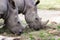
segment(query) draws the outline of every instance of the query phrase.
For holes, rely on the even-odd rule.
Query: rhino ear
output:
[[[40,3],[40,0],[37,0],[35,4],[36,5]]]
[[[12,8],[15,9],[16,8],[14,0],[9,0],[9,6],[10,4]]]

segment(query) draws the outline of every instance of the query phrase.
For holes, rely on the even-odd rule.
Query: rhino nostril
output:
[[[22,33],[22,30],[18,30],[20,31],[15,31],[14,34],[19,35],[23,34]]]
[[[22,30],[19,30],[19,32],[22,32]]]
[[[36,18],[34,19],[38,20],[40,19]]]
[[[19,20],[17,23],[20,24]]]
[[[18,36],[20,34],[22,34],[22,30],[19,30]]]
[[[16,34],[18,35],[21,35],[23,33],[22,30],[18,30],[20,31]]]

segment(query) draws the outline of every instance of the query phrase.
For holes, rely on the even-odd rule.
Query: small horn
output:
[[[42,22],[42,25],[46,25],[49,21],[48,19],[46,22]]]

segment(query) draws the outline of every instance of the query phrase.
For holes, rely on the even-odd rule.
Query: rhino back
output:
[[[35,0],[25,0],[26,5],[31,6],[35,5]]]
[[[3,14],[3,12],[7,11],[7,0],[0,0],[0,14]]]
[[[22,12],[24,9],[24,0],[14,0],[16,4],[16,6],[17,6],[19,11]]]

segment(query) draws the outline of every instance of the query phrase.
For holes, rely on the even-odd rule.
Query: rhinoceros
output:
[[[8,26],[11,26],[7,28],[10,28],[11,31],[13,31],[13,33],[15,33],[18,34],[22,32],[23,27],[22,27],[21,23],[17,21],[18,20],[18,14],[22,13],[23,15],[25,15],[25,19],[28,25],[30,28],[33,28],[34,30],[39,30],[41,28],[41,21],[38,15],[37,15],[37,5],[39,3],[39,0],[38,0],[35,2],[35,0],[14,0],[12,1],[12,0],[10,0],[10,4],[9,5],[12,4],[10,7],[13,7],[14,11],[12,10],[11,15],[9,15],[9,17],[8,17],[8,22],[6,22],[8,24]],[[17,18],[15,19],[15,16],[17,16]],[[9,21],[13,21],[11,23]],[[12,26],[12,24],[14,25]],[[9,14],[10,14],[10,11]],[[11,8],[10,9],[11,10]],[[17,24],[17,23],[19,23]],[[18,24],[20,24],[18,25]],[[13,27],[13,26],[15,26]],[[14,4],[15,4],[15,5]],[[16,12],[16,13],[15,13]],[[14,17],[13,16],[14,16]],[[16,20],[16,21],[15,20]],[[18,27],[17,26],[18,26]],[[20,27],[19,26],[20,26]]]
[[[18,14],[23,13],[21,14],[25,15],[25,19],[30,28],[32,28],[36,30],[38,30],[42,27],[39,26],[41,26],[41,22],[38,15],[37,14],[37,5],[39,2],[39,0],[36,2],[34,1],[36,0],[1,0],[0,2],[1,2],[0,6],[1,4],[0,8],[1,14],[1,19],[2,17],[5,21],[5,25],[9,30],[10,28],[11,32],[18,34],[22,32],[23,28],[23,27],[19,21],[17,20],[19,20],[18,15]]]
[[[17,7],[19,15],[21,12],[24,16],[25,14],[25,19],[29,27],[35,29],[35,30],[39,30],[41,27],[42,29],[41,25],[41,21],[38,15],[37,14],[37,4],[39,4],[40,0],[37,0],[35,3],[35,0],[14,0],[15,3]]]
[[[2,18],[5,20],[4,24],[5,22],[5,27],[6,27],[12,32],[17,34],[21,34],[23,31],[24,27],[22,26],[20,21],[17,21],[19,20],[18,15],[18,14],[23,13],[21,14],[25,15],[25,19],[29,27],[35,29],[33,30],[38,30],[42,28],[41,20],[40,19],[38,15],[37,14],[37,4],[41,1],[37,0],[35,3],[35,0],[0,0],[0,6],[1,4],[0,8],[0,12],[1,16],[0,14],[1,18]]]
[[[8,28],[12,33],[17,34],[21,34],[24,28],[21,24],[18,17],[18,10],[15,5],[15,2],[12,0],[13,1],[9,0],[0,0],[0,18],[3,18],[4,20],[4,24],[6,25],[2,28]]]

